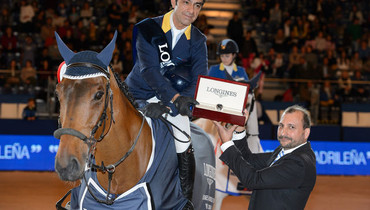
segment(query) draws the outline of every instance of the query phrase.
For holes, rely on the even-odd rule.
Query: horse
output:
[[[221,155],[221,148],[220,150],[221,141],[217,131],[216,127],[212,121],[204,118],[200,118],[193,121],[193,123],[197,125],[207,133],[211,138],[214,149],[214,153],[216,160],[216,189],[214,205],[213,210],[220,210],[222,205],[223,199],[230,195],[233,196],[246,195],[250,195],[251,191],[245,188],[239,184],[239,180],[232,172],[227,165],[217,158]],[[259,78],[259,75],[258,75],[249,81],[247,81],[250,85],[251,89],[249,92],[247,105],[250,107],[248,108],[249,114],[249,118],[246,126],[246,130],[248,135],[247,139],[250,150],[254,153],[259,153],[263,152],[259,137],[258,125],[257,108],[255,98],[253,91]]]
[[[60,103],[59,128],[54,133],[55,138],[61,139],[55,159],[55,170],[62,181],[74,181],[81,180],[81,184],[67,193],[57,204],[57,209],[66,209],[61,205],[70,193],[71,199],[68,205],[70,209],[181,209],[186,204],[187,200],[182,194],[178,176],[177,163],[177,157],[172,136],[166,125],[158,120],[147,118],[135,107],[135,103],[126,86],[113,71],[109,65],[115,46],[116,32],[110,43],[99,53],[91,51],[72,52],[64,43],[56,32],[55,34],[59,51],[63,58],[65,63],[61,65],[58,71],[58,82],[56,92]],[[202,156],[203,152],[213,154],[210,138],[194,124],[193,129],[199,129],[192,136],[197,167],[195,181],[196,187],[193,194],[193,200],[195,208],[211,209],[214,199],[215,184],[214,179],[214,159]],[[202,149],[197,149],[201,145]]]

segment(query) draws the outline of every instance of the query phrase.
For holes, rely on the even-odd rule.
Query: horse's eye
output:
[[[99,91],[95,94],[94,99],[95,100],[100,100],[104,94],[104,92],[103,91]]]

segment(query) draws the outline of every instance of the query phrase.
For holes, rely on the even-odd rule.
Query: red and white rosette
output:
[[[63,77],[64,73],[65,75],[67,65],[66,64],[64,60],[59,66],[58,68],[57,75],[58,83],[60,83],[62,81]]]

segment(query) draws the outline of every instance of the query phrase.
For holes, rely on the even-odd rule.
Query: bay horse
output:
[[[70,205],[70,209],[181,209],[187,201],[182,194],[178,176],[177,163],[177,157],[172,137],[166,126],[158,120],[147,118],[135,108],[134,100],[129,93],[126,85],[120,81],[109,66],[115,46],[116,32],[111,42],[99,53],[91,51],[73,52],[66,46],[57,33],[55,33],[59,51],[65,62],[58,71],[58,83],[56,91],[60,104],[59,128],[53,135],[61,141],[55,159],[55,169],[61,180],[68,181],[82,180],[80,186],[72,189]],[[195,180],[198,189],[194,189],[193,200],[195,206],[207,206],[210,210],[214,200],[214,173],[209,173],[210,170],[214,172],[214,159],[202,158],[200,154],[214,151],[210,146],[204,146],[210,139],[204,131],[195,132],[196,138],[192,136],[197,167]],[[61,204],[69,193],[57,203],[57,209],[64,209]],[[202,151],[197,151],[196,144],[204,144]],[[202,140],[197,143],[197,138]]]

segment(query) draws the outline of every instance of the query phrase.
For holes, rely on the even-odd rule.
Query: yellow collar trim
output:
[[[221,63],[219,68],[221,71],[225,70],[224,64],[222,63]],[[235,71],[237,71],[237,67],[235,63],[233,61],[233,71],[237,72]]]
[[[171,11],[170,11],[164,15],[162,23],[162,31],[163,29],[164,33],[166,33],[170,30],[171,30],[170,18],[173,11],[172,9]],[[190,41],[191,35],[191,26],[193,25],[189,25],[189,26],[185,31],[184,33],[188,41],[189,39]]]

